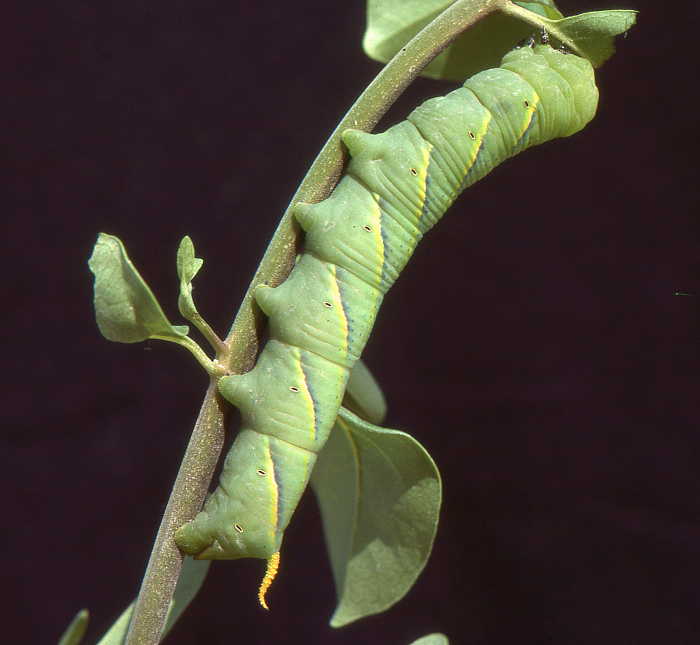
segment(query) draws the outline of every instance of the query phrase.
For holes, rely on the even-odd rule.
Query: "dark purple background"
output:
[[[694,2],[560,2],[564,13],[623,6],[643,10],[636,26],[598,76],[601,96],[598,116],[585,132],[523,154],[468,191],[424,243],[388,298],[365,356],[388,392],[390,426],[412,431],[433,454],[443,474],[445,499],[433,557],[412,593],[392,610],[335,633],[326,625],[335,603],[313,495],[306,495],[286,535],[281,574],[269,594],[270,614],[256,606],[262,562],[216,563],[200,596],[170,638],[170,643],[403,643],[430,631],[444,631],[454,643],[700,643],[700,239],[698,185],[698,4]],[[168,0],[123,2],[67,1],[14,3],[2,17],[3,202],[3,372],[2,535],[2,643],[53,643],[81,606],[93,613],[87,642],[94,642],[136,594],[165,503],[206,386],[206,376],[184,350],[158,342],[130,346],[107,343],[94,324],[88,257],[99,230],[118,235],[172,318],[177,321],[175,254],[180,237],[189,234],[205,264],[194,286],[199,310],[223,336],[280,215],[327,134],[379,68],[360,52],[365,10],[361,2],[200,3]],[[453,87],[420,80],[395,114],[399,119],[423,98]]]

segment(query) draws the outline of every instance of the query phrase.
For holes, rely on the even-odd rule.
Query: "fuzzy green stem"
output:
[[[178,302],[178,307],[181,314],[185,319],[193,323],[214,349],[218,356],[227,352],[228,348],[209,325],[201,316],[198,312],[194,304],[192,295],[182,290]],[[213,373],[204,365],[206,370],[211,374]]]
[[[156,538],[149,562],[136,603],[125,645],[156,645],[159,641],[166,613],[181,569],[183,556],[173,538],[176,529],[194,516],[201,506],[207,490],[223,444],[225,427],[230,419],[231,407],[218,392],[217,380],[212,378],[178,474]]]
[[[225,375],[225,368],[220,364],[218,360],[212,361],[195,341],[187,336],[183,337],[176,337],[172,335],[164,335],[154,334],[149,338],[174,342],[184,347],[190,351],[211,377],[219,377]]]

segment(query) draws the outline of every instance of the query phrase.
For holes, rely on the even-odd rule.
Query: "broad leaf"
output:
[[[498,67],[503,56],[522,40],[537,32],[536,28],[512,17],[501,15],[492,15],[476,25],[443,52],[423,70],[422,75],[446,80],[461,81],[484,69]],[[370,58],[386,63],[414,36],[448,7],[454,4],[454,0],[375,0],[368,2],[367,27],[363,42],[364,50]],[[521,6],[550,19],[562,18],[552,0],[540,0],[535,2],[516,2]]]
[[[102,334],[111,341],[127,343],[139,342],[154,337],[179,342],[187,335],[188,327],[171,325],[150,289],[141,277],[129,259],[121,241],[117,237],[100,233],[88,265],[95,276],[94,301],[97,322]]]
[[[425,565],[431,550],[436,530],[441,499],[441,482],[437,468],[425,449],[411,436],[399,431],[379,428],[342,409],[327,443],[321,452],[311,477],[311,483],[318,498],[339,601],[331,622],[332,627],[342,626],[363,617],[384,611],[403,597],[410,589]]]
[[[387,408],[386,402],[381,388],[372,374],[362,360],[358,360],[350,373],[342,405],[347,409],[373,424],[381,423],[386,416]]]
[[[449,645],[449,642],[446,636],[440,633],[433,633],[420,638],[409,645]]]
[[[630,29],[636,21],[636,11],[626,10],[613,10],[586,13],[557,20],[543,20],[547,30],[554,43],[564,42],[568,48],[583,57],[588,59],[596,68],[601,66],[614,52],[614,37],[624,33]]]

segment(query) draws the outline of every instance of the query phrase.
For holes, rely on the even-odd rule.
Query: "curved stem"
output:
[[[212,361],[195,341],[188,336],[180,337],[175,337],[172,335],[166,335],[154,334],[149,338],[163,340],[176,343],[189,350],[212,378],[217,377],[222,377],[225,373],[225,368],[216,361]],[[219,340],[219,344],[223,347],[223,343]]]
[[[178,474],[156,538],[149,562],[136,603],[125,645],[154,645],[159,642],[164,620],[182,565],[182,555],[173,538],[176,529],[193,517],[201,507],[224,441],[224,429],[230,419],[231,407],[218,393],[217,379],[212,378]]]

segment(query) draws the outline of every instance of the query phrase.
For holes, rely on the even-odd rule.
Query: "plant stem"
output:
[[[228,351],[228,348],[209,325],[201,316],[197,311],[194,311],[189,319],[197,328],[207,340],[214,349],[217,354],[222,354]]]
[[[212,378],[178,474],[158,532],[139,595],[137,599],[125,645],[158,644],[167,610],[182,566],[182,555],[173,538],[175,530],[195,515],[200,508],[207,490],[224,441],[224,429],[230,419],[231,406],[218,393],[217,380]]]
[[[188,336],[182,337],[173,337],[173,335],[167,335],[154,334],[149,338],[164,340],[176,343],[189,350],[211,377],[219,377],[225,375],[225,368],[210,359],[196,342]],[[220,340],[219,342],[220,346],[224,347]]]
[[[300,202],[316,203],[326,198],[339,179],[346,156],[339,135],[349,127],[370,132],[388,108],[427,64],[464,32],[491,14],[506,12],[511,4],[508,0],[458,0],[421,31],[383,69],[344,117],[321,151],[295,194],[276,231],[246,294],[225,343],[231,350],[220,358],[220,363],[232,373],[243,373],[253,366],[266,319],[254,304],[253,291],[261,282],[275,287],[285,279],[292,267],[301,241],[301,231],[292,214],[294,206]],[[217,394],[217,379],[212,379],[161,524],[138,598],[125,645],[157,645],[163,622],[180,570],[182,557],[173,540],[175,530],[196,515],[202,504],[221,450],[226,422],[232,407]]]
[[[214,349],[218,356],[227,352],[228,348],[209,325],[201,316],[195,307],[191,291],[191,285],[185,284],[181,289],[181,293],[178,299],[178,307],[181,314],[185,319],[193,323]],[[202,362],[201,357],[197,355],[198,361]],[[207,371],[212,374],[211,370],[207,368]]]

